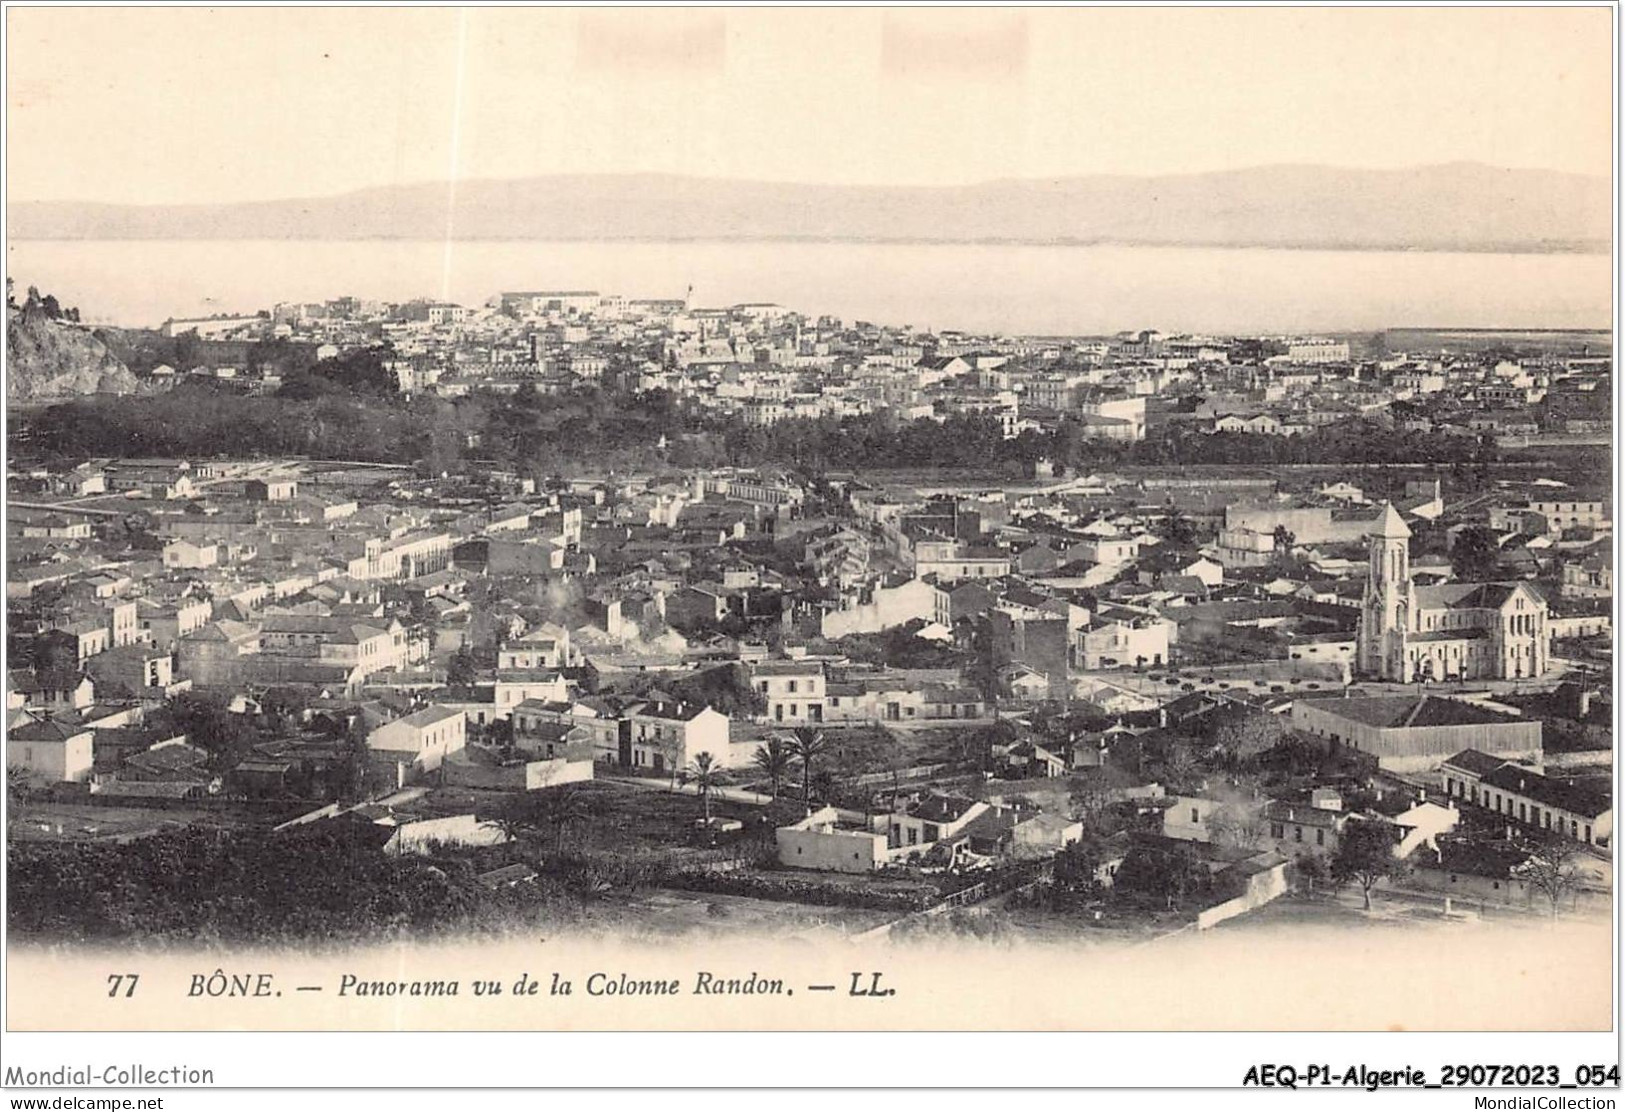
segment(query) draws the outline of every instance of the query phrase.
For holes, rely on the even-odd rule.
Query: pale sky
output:
[[[965,183],[999,178],[1194,172],[1285,162],[1386,168],[1462,160],[1608,175],[1611,169],[1611,12],[1607,9],[1284,9],[800,10],[252,9],[9,9],[8,185],[11,199],[178,203],[316,196],[402,182],[600,172],[655,172],[774,181],[885,184]]]

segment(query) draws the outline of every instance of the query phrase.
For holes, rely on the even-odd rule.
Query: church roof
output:
[[[1527,584],[1517,583],[1444,583],[1414,588],[1418,610],[1441,609],[1500,609],[1517,590],[1523,589],[1538,603],[1545,603],[1545,597]]]
[[[1387,539],[1402,539],[1411,537],[1411,531],[1391,502],[1385,501],[1370,535],[1378,536]]]

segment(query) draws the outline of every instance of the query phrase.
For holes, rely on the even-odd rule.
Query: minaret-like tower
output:
[[[1368,580],[1363,603],[1358,640],[1359,670],[1362,674],[1405,682],[1404,653],[1406,635],[1410,632],[1414,611],[1414,598],[1408,564],[1408,543],[1411,532],[1391,503],[1384,502],[1376,524],[1368,535],[1369,553]]]

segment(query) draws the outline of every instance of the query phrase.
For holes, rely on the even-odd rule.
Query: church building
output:
[[[1358,636],[1358,669],[1365,676],[1400,682],[1541,677],[1548,668],[1550,641],[1547,600],[1527,583],[1451,583],[1419,587],[1412,583],[1409,564],[1409,529],[1393,506],[1387,503],[1368,537],[1370,560]]]

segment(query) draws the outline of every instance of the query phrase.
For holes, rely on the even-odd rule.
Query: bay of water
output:
[[[636,298],[681,298],[691,284],[697,306],[719,306],[748,301],[776,302],[802,312],[916,327],[1041,335],[1098,334],[1138,328],[1221,333],[1347,331],[1396,327],[1527,328],[1605,328],[1611,325],[1611,263],[1602,255],[1288,250],[1116,246],[916,245],[825,243],[408,241],[15,241],[8,244],[7,272],[22,290],[31,284],[80,309],[86,321],[153,326],[167,318],[255,311],[282,301],[315,301],[348,294],[397,302],[424,295],[477,305],[501,290],[595,289]]]

